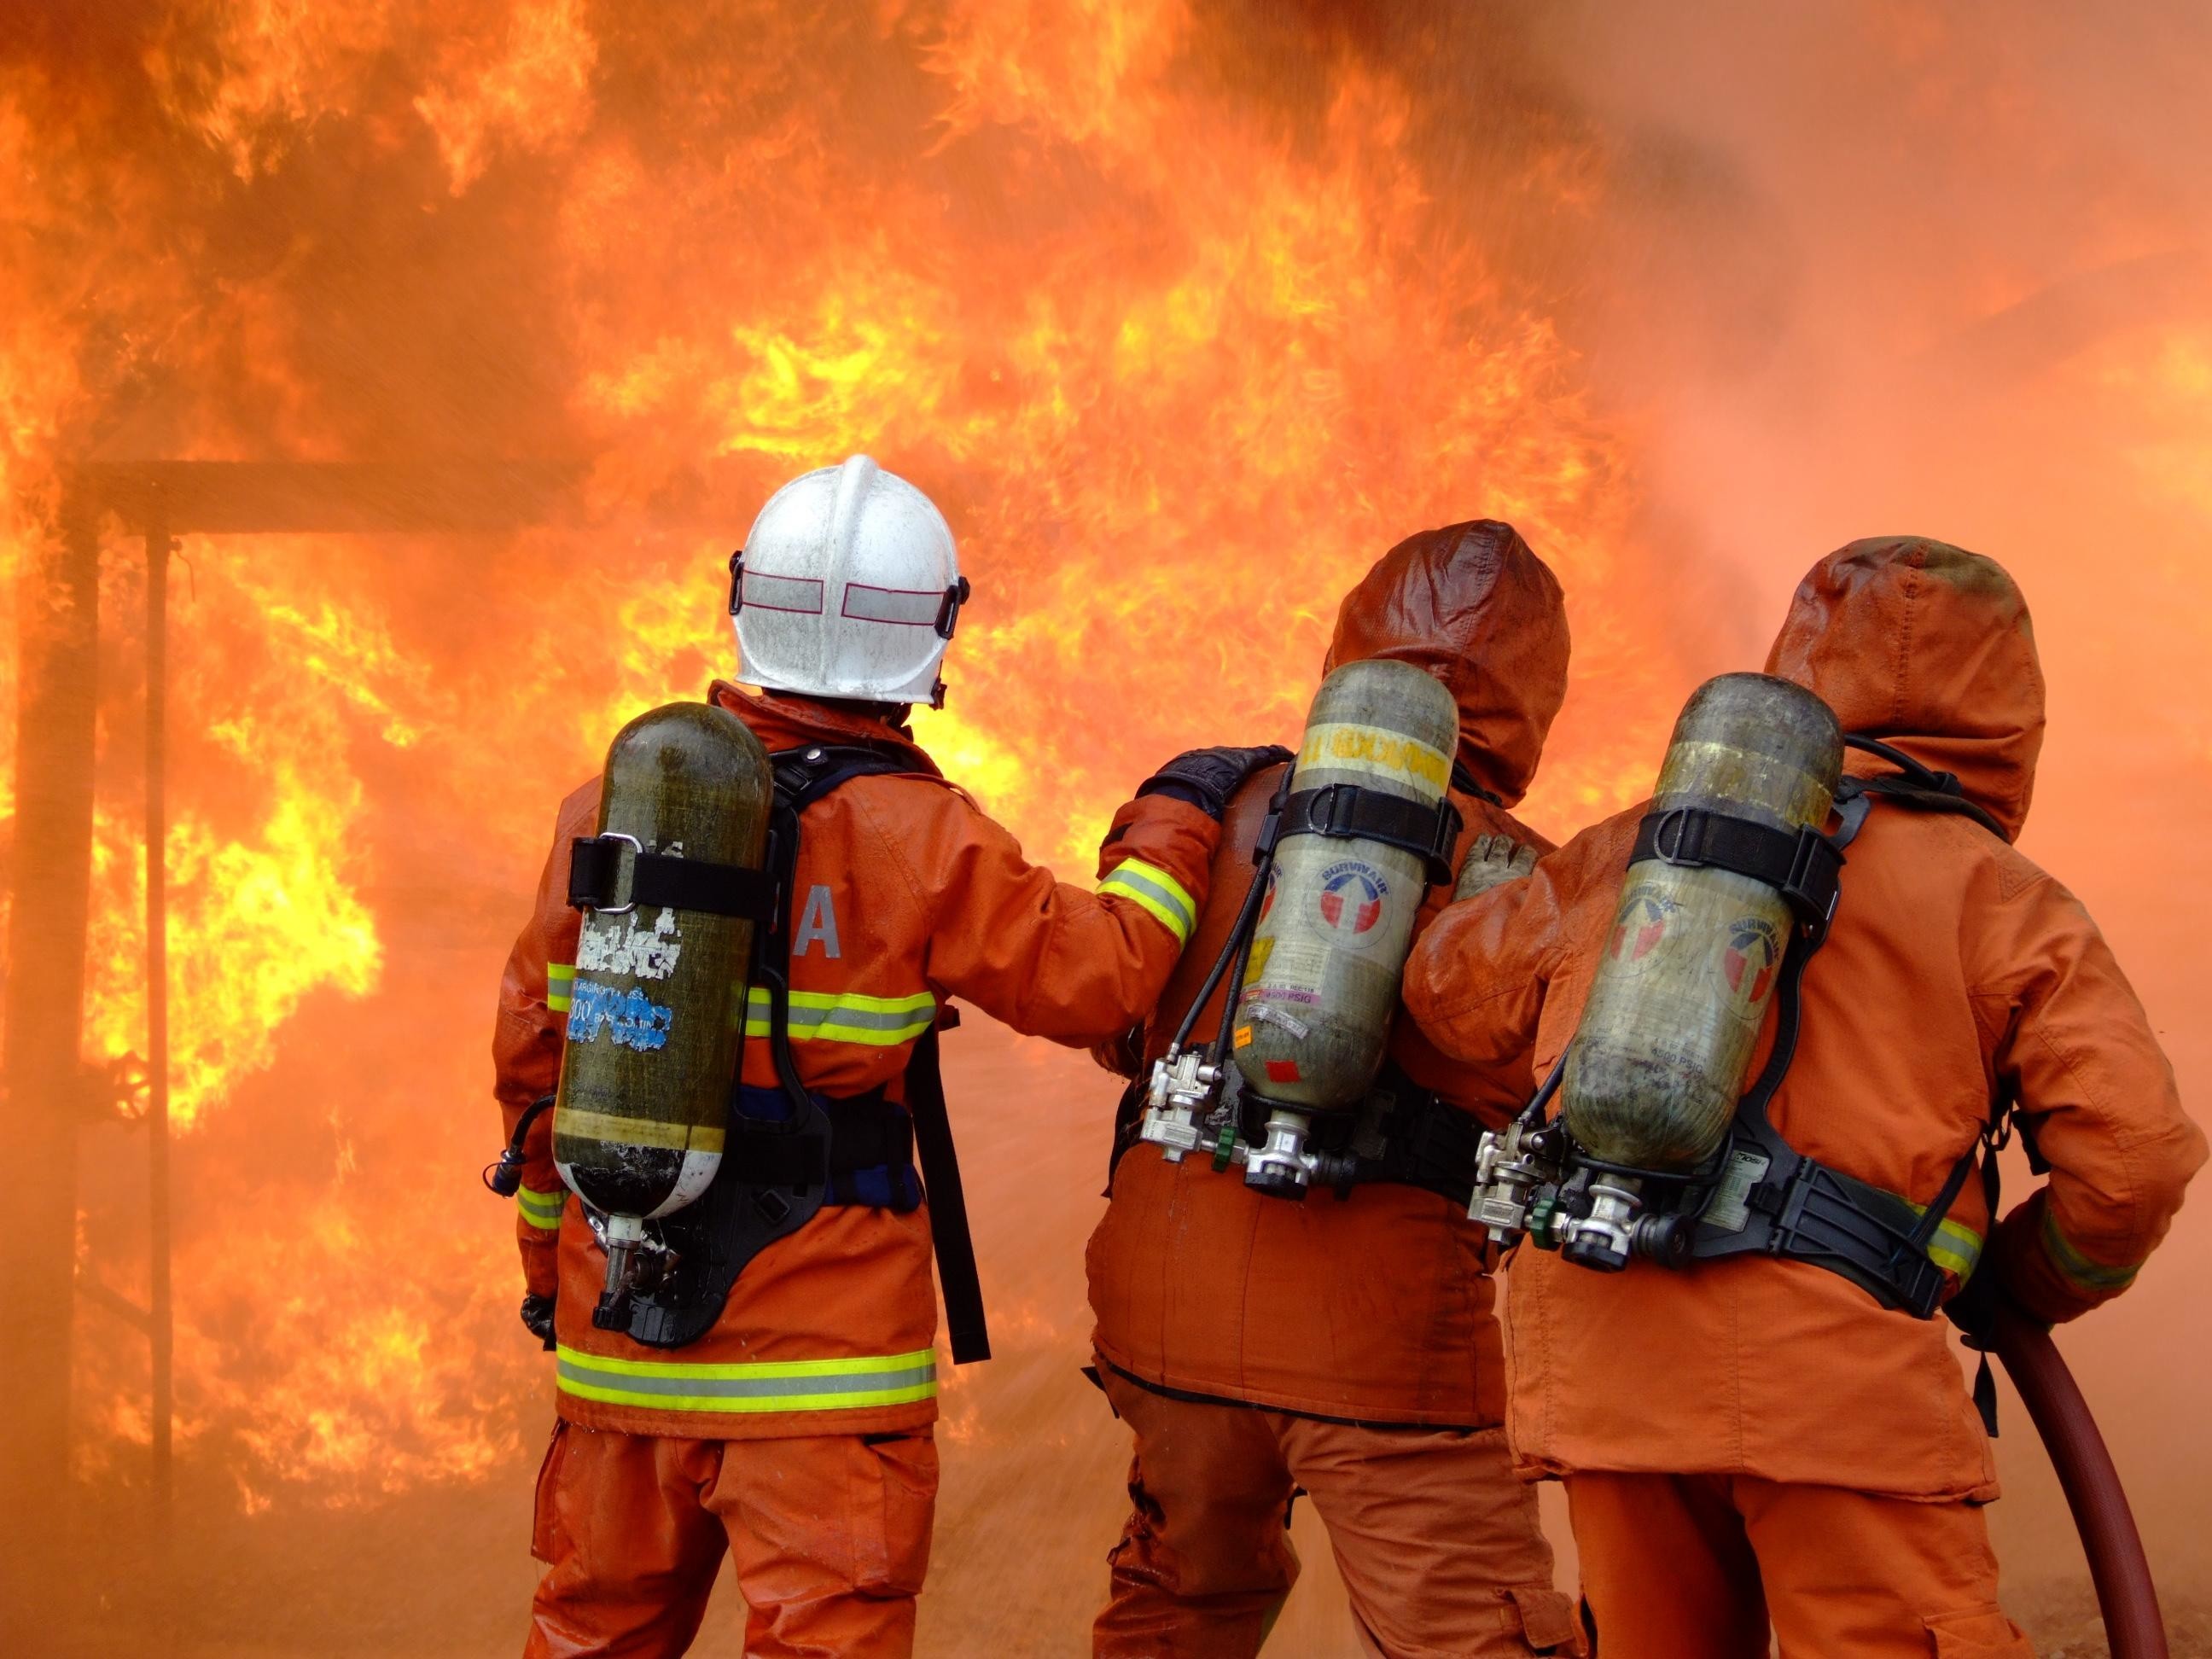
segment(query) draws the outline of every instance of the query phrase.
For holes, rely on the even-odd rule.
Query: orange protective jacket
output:
[[[1886,739],[1960,783],[2006,830],[2005,842],[1966,818],[1875,805],[1850,849],[1833,928],[1805,975],[1801,1044],[1770,1116],[1796,1150],[1920,1204],[1932,1200],[2002,1097],[2012,1100],[2051,1170],[2048,1185],[2006,1218],[1991,1255],[2003,1285],[2035,1316],[2063,1321],[2119,1292],[2164,1234],[2205,1151],[2136,998],[2079,901],[2010,846],[2027,812],[2044,722],[2043,689],[2025,601],[1997,564],[1940,543],[1892,538],[1852,544],[1818,563],[1800,587],[1766,667],[1824,697],[1846,729]],[[1669,1271],[1641,1260],[1607,1275],[1524,1248],[1510,1273],[1515,1352],[1511,1431],[1528,1470],[1741,1474],[1932,1500],[1995,1495],[1995,1466],[1942,1322],[1886,1310],[1850,1281],[1813,1264],[1747,1255]],[[1613,915],[1642,805],[1587,830],[1540,865],[1532,878],[1451,907],[1417,945],[1405,980],[1407,1005],[1440,1047],[1479,1064],[1534,1046],[1538,1071],[1547,1070],[1575,1031]],[[1980,1182],[1968,1181],[1929,1254],[1956,1275],[1973,1270],[1989,1222]],[[1852,753],[1852,769],[1887,769]]]
[[[1425,1189],[1376,1182],[1295,1203],[1253,1193],[1236,1167],[1217,1173],[1203,1154],[1170,1164],[1155,1146],[1139,1144],[1122,1156],[1086,1257],[1097,1352],[1106,1363],[1145,1385],[1311,1414],[1375,1423],[1488,1426],[1504,1419],[1503,1364],[1486,1242],[1459,1206]],[[1565,690],[1569,642],[1560,591],[1550,571],[1508,525],[1482,520],[1415,535],[1389,552],[1343,601],[1325,669],[1353,660],[1389,657],[1427,670],[1451,690],[1461,713],[1460,766],[1485,791],[1510,805],[1525,793]],[[1194,941],[1144,1030],[1142,1076],[1164,1050],[1227,934],[1253,879],[1252,849],[1282,769],[1278,766],[1251,778],[1233,800]],[[1394,1026],[1389,1054],[1410,1078],[1492,1125],[1510,1117],[1530,1090],[1526,1054],[1503,1053],[1476,1068],[1453,1065],[1437,1054],[1408,1019]],[[1465,819],[1454,867],[1480,836],[1549,849],[1501,805],[1455,787],[1451,797]],[[1202,1009],[1195,1031],[1210,1041],[1225,988]],[[1417,927],[1426,927],[1449,896],[1431,889]]]
[[[1198,809],[1161,795],[1128,804],[1116,816],[1117,841],[1096,896],[1063,884],[1024,860],[1014,839],[951,786],[903,731],[864,714],[716,684],[711,698],[744,720],[771,753],[813,742],[864,742],[904,750],[913,773],[856,778],[807,810],[793,895],[793,1038],[799,1078],[811,1091],[845,1098],[882,1086],[896,1099],[912,1045],[956,995],[1024,1033],[1087,1044],[1124,1027],[1152,1004],[1178,957],[1204,894],[1219,828]],[[605,1261],[551,1161],[550,1112],[530,1133],[518,1225],[528,1288],[557,1296],[560,1414],[586,1426],[690,1437],[748,1438],[911,1430],[936,1417],[935,1319],[928,1212],[827,1206],[798,1231],[769,1245],[744,1268],[715,1328],[684,1349],[652,1349],[591,1326]],[[496,1091],[510,1134],[523,1109],[556,1087],[580,916],[565,903],[570,841],[596,830],[597,781],[565,800],[532,915],[506,966],[495,1041]],[[743,1049],[744,1081],[774,1086],[769,1043],[757,1033]]]

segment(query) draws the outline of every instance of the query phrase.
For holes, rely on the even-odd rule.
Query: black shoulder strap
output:
[[[2010,840],[1993,815],[1966,797],[1957,775],[1929,768],[1899,748],[1862,733],[1846,733],[1844,741],[1847,747],[1876,757],[1899,769],[1895,774],[1845,777],[1838,791],[1838,805],[1855,799],[1885,800],[1916,811],[1948,813],[1969,817],[2002,840]]]
[[[937,1030],[933,1025],[915,1043],[906,1073],[906,1103],[913,1121],[915,1152],[930,1206],[932,1232],[954,1364],[988,1359],[990,1352],[975,1254],[942,1081]],[[819,744],[772,754],[777,796],[769,860],[781,896],[754,970],[770,992],[770,1043],[779,1079],[787,1093],[805,1094],[790,1046],[788,1008],[788,913],[800,839],[799,818],[807,808],[855,777],[915,772],[912,761],[887,748]]]
[[[884,747],[816,744],[771,753],[775,795],[766,863],[775,896],[765,921],[756,934],[752,977],[767,990],[770,1000],[769,1042],[779,1084],[797,1109],[804,1105],[808,1095],[798,1073],[789,1041],[789,913],[800,841],[799,818],[807,808],[854,777],[914,771],[911,762]]]
[[[1498,795],[1480,785],[1462,759],[1455,757],[1453,762],[1451,774],[1451,786],[1462,793],[1482,800],[1502,810],[1506,805]]]
[[[953,1364],[959,1364],[989,1359],[991,1352],[976,1258],[953,1137],[943,1089],[937,1029],[933,1026],[917,1039],[906,1074],[906,1103],[913,1120],[915,1151],[926,1191]]]

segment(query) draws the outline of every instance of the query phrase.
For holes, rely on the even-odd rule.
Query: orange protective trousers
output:
[[[1589,1473],[1565,1477],[1585,1595],[1593,1612],[1601,1659],[1765,1659],[1772,1628],[1783,1659],[2033,1659],[2033,1648],[1997,1606],[1998,1571],[1981,1508],[1960,1500],[1924,1502],[1747,1476]]]
[[[730,1441],[663,1437],[591,1430],[562,1421],[539,1478],[532,1553],[550,1566],[537,1589],[525,1659],[661,1659],[686,1652],[699,1627],[726,1548],[748,1606],[745,1650],[750,1659],[904,1659],[913,1647],[916,1599],[927,1570],[939,1464],[930,1432]]]
[[[1582,1652],[1581,1630],[1571,1599],[1555,1589],[1533,1489],[1515,1478],[1503,1428],[1474,1431],[1360,1426],[1232,1404],[1180,1400],[1158,1395],[1102,1367],[1102,1386],[1137,1440],[1129,1484],[1134,1508],[1112,1553],[1109,1601],[1095,1623],[1093,1654],[1105,1659],[1247,1659],[1258,1652],[1300,1570],[1288,1533],[1290,1504],[1299,1489],[1310,1494],[1327,1528],[1365,1653],[1395,1659],[1470,1659]]]

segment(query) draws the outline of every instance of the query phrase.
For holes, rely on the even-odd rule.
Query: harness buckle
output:
[[[626,843],[631,850],[633,873],[630,884],[633,893],[635,887],[635,860],[644,852],[641,842],[635,836],[623,832],[605,831],[592,839],[600,843],[613,842]],[[636,908],[635,897],[617,907],[587,902],[587,908],[602,915],[618,915],[629,914]],[[617,853],[610,885],[615,890],[621,890],[623,884],[620,879],[620,856]]]
[[[1840,850],[1819,829],[1808,827],[1800,830],[1789,873],[1780,894],[1817,939],[1825,935],[1837,909],[1840,896],[1839,872],[1845,859]]]
[[[1653,829],[1651,842],[1653,854],[1659,860],[1670,866],[1694,867],[1702,862],[1694,852],[1686,854],[1684,845],[1688,837],[1693,808],[1675,807],[1662,813]],[[1666,842],[1669,826],[1675,826],[1674,842],[1671,847]]]

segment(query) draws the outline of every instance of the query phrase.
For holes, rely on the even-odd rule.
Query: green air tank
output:
[[[1278,845],[1240,995],[1232,1050],[1246,1092],[1271,1110],[1266,1145],[1253,1150],[1245,1166],[1247,1184],[1277,1195],[1299,1198],[1310,1184],[1304,1137],[1313,1113],[1358,1108],[1383,1056],[1414,924],[1430,879],[1423,856],[1380,842],[1310,833],[1285,835]],[[1437,679],[1407,664],[1377,659],[1346,664],[1328,676],[1315,697],[1291,783],[1292,794],[1342,785],[1401,797],[1432,812],[1449,793],[1459,716],[1452,695]]]
[[[1773,886],[1726,869],[1677,866],[1650,858],[1630,866],[1611,928],[1601,943],[1587,1003],[1571,1044],[1561,1085],[1562,1115],[1578,1147],[1598,1160],[1662,1172],[1692,1170],[1718,1148],[1739,1100],[1795,924],[1790,907]],[[1736,672],[1713,678],[1694,692],[1676,723],[1650,810],[1655,814],[1691,806],[1752,820],[1791,834],[1825,823],[1840,778],[1842,737],[1833,713],[1815,695],[1784,679]]]
[[[703,1193],[720,1166],[741,1048],[754,923],[702,910],[619,902],[629,892],[637,853],[761,869],[773,799],[773,772],[764,748],[737,715],[709,704],[684,702],[656,708],[625,726],[611,746],[602,781],[599,834],[619,853],[614,906],[585,909],[553,1128],[553,1152],[564,1182],[605,1218],[610,1273],[603,1310],[615,1328],[647,1219],[682,1208]]]

